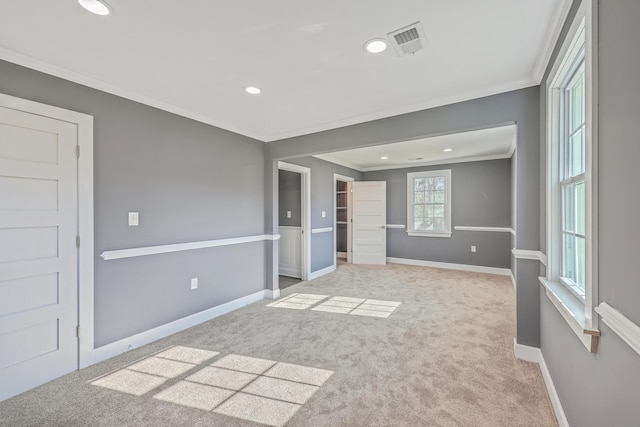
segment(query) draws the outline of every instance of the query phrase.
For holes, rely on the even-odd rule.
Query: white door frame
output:
[[[338,181],[347,182],[353,182],[356,180],[352,177],[338,174],[334,174],[333,195],[334,200],[333,204],[334,210],[334,262],[334,268],[337,267],[337,202],[337,195],[336,190]],[[349,236],[347,242],[347,254],[348,262],[350,261],[351,243]],[[350,234],[351,227],[348,221],[347,227],[347,231],[348,235]],[[346,206],[350,207],[350,200],[347,196],[348,201]],[[349,218],[346,219],[349,221]]]
[[[311,189],[311,169],[306,167],[288,163],[282,161],[278,161],[278,170],[284,170],[301,174],[301,209],[302,245],[301,262],[302,280],[307,281],[310,275],[311,259],[310,239],[311,229],[311,205],[310,201]],[[274,202],[278,204],[279,210],[279,196]],[[278,266],[279,262],[273,264]]]
[[[94,244],[93,201],[93,116],[35,102],[7,95],[0,93],[0,106],[27,113],[34,114],[76,124],[78,131],[78,144],[81,153],[78,159],[78,235],[80,237],[80,247],[78,253],[78,295],[79,357],[79,369],[92,365],[94,358]]]

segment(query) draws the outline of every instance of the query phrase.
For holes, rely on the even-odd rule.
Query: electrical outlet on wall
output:
[[[326,217],[326,211],[322,211],[322,216],[323,218]]]
[[[292,215],[291,211],[287,211],[286,216],[288,217],[286,218],[291,218],[292,216]]]
[[[477,251],[477,247],[474,245],[472,245],[471,248],[471,252],[475,253]]]
[[[197,289],[198,287],[198,278],[192,278],[191,281],[191,290]]]

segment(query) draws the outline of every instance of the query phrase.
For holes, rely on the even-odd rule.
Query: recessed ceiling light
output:
[[[380,159],[382,160],[386,160],[390,157],[386,156],[381,156]]]
[[[261,93],[261,89],[257,87],[253,86],[249,86],[245,87],[245,89],[246,92],[253,95],[257,95]]]
[[[368,41],[367,41],[365,45],[365,50],[369,52],[370,53],[374,53],[374,54],[383,52],[387,47],[387,43],[385,40],[381,39],[373,39]]]
[[[78,2],[83,8],[92,13],[103,16],[108,15],[110,11],[108,4],[101,0],[78,0]]]
[[[454,150],[451,148],[447,148],[443,149],[443,152],[451,152]]]

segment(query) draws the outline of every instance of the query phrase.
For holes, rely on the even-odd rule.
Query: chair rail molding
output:
[[[454,230],[459,231],[469,231],[492,232],[501,232],[510,233],[515,235],[515,229],[508,227],[495,227],[473,226],[454,226]]]
[[[133,248],[105,251],[99,256],[106,261],[141,256],[143,256],[191,250],[247,243],[263,241],[275,241],[280,239],[280,234],[274,235],[260,235],[223,239],[173,244]]]
[[[601,317],[604,323],[609,327],[624,341],[635,351],[640,355],[640,327],[606,302],[602,302],[595,310]]]
[[[518,249],[512,249],[512,253],[516,259],[524,259],[537,260],[547,267],[547,258],[546,254],[545,254],[540,251],[536,250],[532,250]]]
[[[333,231],[333,227],[327,227],[325,228],[318,228],[312,229],[311,233],[314,234],[324,233],[331,232]]]

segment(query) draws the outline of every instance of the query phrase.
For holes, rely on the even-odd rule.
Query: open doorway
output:
[[[278,221],[279,225],[278,232],[280,236],[278,245],[279,259],[279,289],[283,289],[307,279],[309,264],[309,248],[308,233],[310,221],[309,214],[309,192],[310,172],[308,168],[282,162],[278,164]]]
[[[334,219],[335,223],[334,230],[334,242],[335,264],[336,268],[351,262],[352,251],[351,246],[352,207],[352,195],[351,188],[354,178],[337,174],[334,174],[334,204],[335,212]]]

